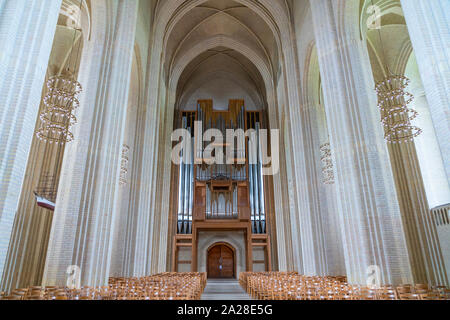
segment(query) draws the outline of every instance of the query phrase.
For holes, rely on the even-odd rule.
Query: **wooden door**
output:
[[[234,257],[234,253],[232,249],[227,246],[222,244],[219,244],[209,249],[208,254],[207,262],[208,278],[234,278],[234,270],[235,266]]]

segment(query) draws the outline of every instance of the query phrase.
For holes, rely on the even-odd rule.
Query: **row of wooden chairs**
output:
[[[35,286],[27,288],[14,290],[9,294],[1,293],[0,299],[7,300],[195,300],[199,299],[206,285],[206,274],[202,273],[161,273],[154,276],[134,278],[110,278],[107,286],[94,287],[84,286],[78,289],[71,289],[64,287],[47,286],[45,287]]]
[[[239,279],[240,284],[254,299],[265,300],[450,300],[450,289],[444,286],[430,286],[426,284],[421,284],[411,285],[407,284],[398,286],[386,285],[376,288],[349,284],[345,276],[324,276],[326,277],[300,275],[295,272],[264,272],[260,273],[246,272],[240,274]]]

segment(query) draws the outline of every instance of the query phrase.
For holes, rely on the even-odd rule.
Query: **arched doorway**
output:
[[[230,245],[226,243],[216,243],[209,248],[207,252],[207,274],[208,278],[235,278],[235,252],[234,248]]]

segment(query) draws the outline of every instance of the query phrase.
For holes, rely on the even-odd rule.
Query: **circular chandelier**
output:
[[[378,30],[379,41],[381,48],[381,62],[383,67],[383,71],[387,76],[375,85],[375,89],[378,97],[378,107],[381,113],[381,122],[385,129],[385,140],[389,143],[405,143],[412,140],[423,132],[419,127],[412,125],[411,121],[418,116],[418,112],[407,106],[414,100],[413,95],[405,90],[410,83],[410,79],[403,75],[397,75],[392,73],[387,62],[385,49],[381,32],[381,23]],[[375,7],[374,1],[372,0],[372,6]]]
[[[335,182],[334,178],[333,165],[331,157],[331,150],[330,143],[325,143],[320,146],[321,158],[321,160],[323,165],[322,169],[323,179],[323,183],[326,184],[334,184]]]
[[[74,136],[69,130],[77,121],[72,111],[79,107],[79,102],[76,97],[82,90],[81,84],[71,76],[52,76],[47,82],[48,94],[43,98],[44,108],[40,115],[41,125],[36,134],[37,138],[45,142],[63,145],[74,140]]]
[[[381,122],[385,128],[385,140],[389,143],[399,143],[411,141],[422,133],[422,131],[419,127],[412,125],[411,121],[415,119],[418,115],[417,111],[410,108],[408,106],[414,99],[413,95],[405,91],[411,81],[406,76],[398,75],[391,75],[376,84],[376,90],[378,98],[378,106],[381,112],[382,116]]]
[[[128,165],[129,159],[127,155],[130,149],[129,146],[125,145],[123,145],[121,159],[120,171],[119,182],[120,185],[125,185],[127,182],[127,178],[126,176],[128,172]]]

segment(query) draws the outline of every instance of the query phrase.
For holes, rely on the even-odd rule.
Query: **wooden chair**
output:
[[[399,294],[399,299],[402,300],[420,300],[420,296],[418,294],[412,293],[403,293]]]
[[[423,300],[443,300],[443,298],[440,293],[436,292],[429,292],[431,293],[427,293],[419,294],[420,299]]]

